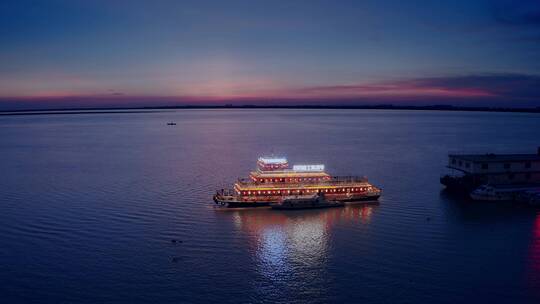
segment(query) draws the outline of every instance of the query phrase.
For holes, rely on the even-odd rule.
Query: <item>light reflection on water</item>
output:
[[[326,262],[330,256],[329,248],[331,242],[333,226],[341,224],[355,222],[367,224],[377,204],[350,205],[342,208],[336,208],[312,210],[277,211],[268,209],[260,210],[242,210],[234,211],[232,216],[236,227],[250,235],[249,244],[257,258],[258,271],[265,277],[272,281],[281,281],[295,274],[296,267],[323,270]],[[317,278],[303,276],[302,279],[309,281]],[[304,272],[304,274],[318,275],[318,272]]]

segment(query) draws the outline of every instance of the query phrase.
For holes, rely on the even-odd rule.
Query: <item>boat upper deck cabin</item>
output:
[[[264,172],[269,171],[276,171],[283,170],[288,168],[288,162],[286,158],[284,157],[259,157],[257,163],[257,169]]]
[[[286,158],[282,157],[259,157],[257,164],[257,170],[250,172],[250,179],[255,182],[264,183],[271,183],[302,182],[306,181],[313,182],[323,181],[332,179],[330,175],[324,171],[325,169],[324,165],[320,164],[314,165],[295,165],[290,169]]]

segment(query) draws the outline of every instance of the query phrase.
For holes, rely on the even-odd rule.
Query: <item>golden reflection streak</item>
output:
[[[238,228],[250,235],[250,246],[256,253],[260,274],[272,280],[278,280],[286,276],[294,275],[293,269],[299,265],[313,269],[321,269],[328,257],[328,251],[331,231],[332,227],[340,223],[353,222],[365,224],[369,222],[376,205],[350,205],[343,208],[337,208],[314,210],[278,211],[268,210],[243,210],[235,211],[233,216],[235,224]]]

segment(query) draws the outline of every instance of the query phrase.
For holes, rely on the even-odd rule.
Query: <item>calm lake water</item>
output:
[[[220,110],[184,110],[143,113],[13,116],[0,116],[0,293],[3,303],[200,303],[325,303],[329,302],[386,303],[538,303],[540,299],[540,209],[496,203],[474,203],[447,195],[439,183],[449,151],[534,153],[540,144],[540,114],[361,110]],[[286,155],[291,163],[324,163],[330,173],[338,175],[365,175],[384,191],[379,204],[351,206],[328,210],[287,211],[255,210],[215,210],[212,198],[215,189],[227,187],[254,168],[257,156],[273,153]],[[177,126],[165,125],[172,120]],[[170,239],[182,240],[175,244]]]

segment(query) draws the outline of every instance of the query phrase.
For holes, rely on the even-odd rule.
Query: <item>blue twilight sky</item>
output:
[[[379,103],[526,106],[540,106],[540,1],[275,1],[53,1],[4,1],[0,2],[0,109],[85,106],[207,104],[227,102],[273,104],[374,104]]]

